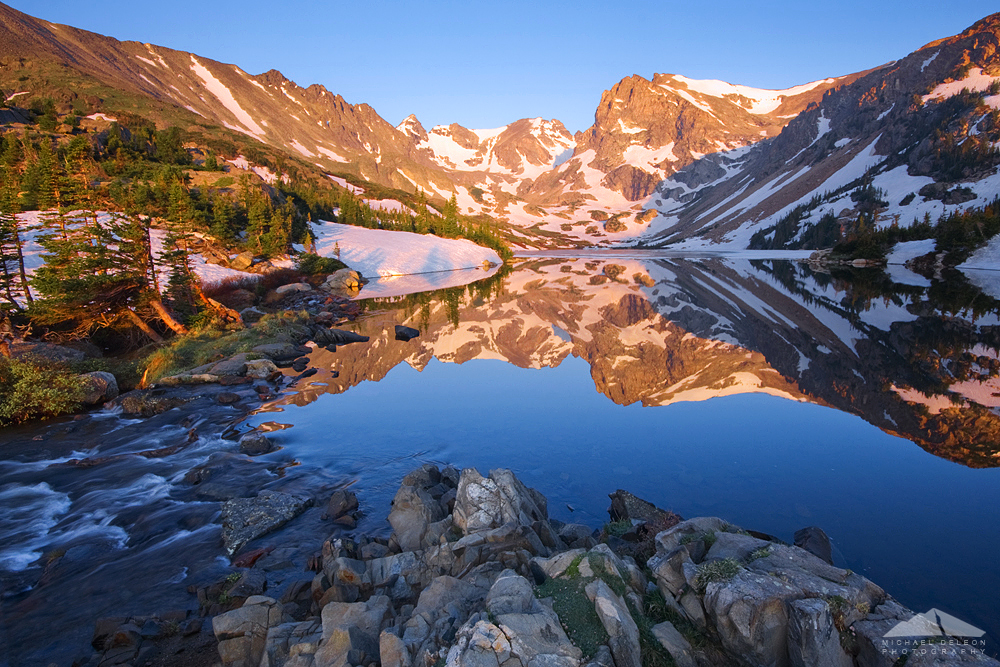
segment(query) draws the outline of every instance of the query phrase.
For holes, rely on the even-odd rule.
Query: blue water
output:
[[[501,361],[475,360],[459,365],[432,360],[422,372],[400,363],[379,382],[363,382],[341,394],[325,394],[309,405],[256,415],[250,425],[272,420],[295,425],[272,435],[285,448],[278,454],[352,478],[368,516],[362,529],[384,529],[390,500],[403,474],[425,461],[486,470],[506,466],[548,497],[551,517],[598,527],[607,521],[608,494],[620,487],[686,517],[711,515],[791,541],[795,529],[818,524],[833,538],[838,565],[863,573],[916,612],[938,607],[1000,637],[1000,576],[994,555],[1000,551],[1000,469],[971,469],[928,454],[913,443],[885,433],[856,416],[825,407],[761,394],[748,394],[659,407],[619,406],[595,391],[588,364],[572,356],[554,369],[522,369]]]

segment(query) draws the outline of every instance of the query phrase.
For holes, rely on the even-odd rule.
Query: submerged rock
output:
[[[167,393],[171,390],[161,389],[148,389],[146,390],[134,390],[121,395],[113,401],[113,405],[120,406],[124,415],[148,417],[156,415],[184,404],[188,399]]]
[[[239,448],[242,453],[252,456],[256,456],[269,453],[275,449],[273,442],[264,434],[257,432],[251,432],[242,436],[239,441]]]

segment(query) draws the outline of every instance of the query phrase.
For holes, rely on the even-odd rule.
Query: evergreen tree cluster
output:
[[[134,113],[115,112],[117,120],[101,131],[80,129],[80,111],[60,117],[51,101],[40,101],[30,114],[35,124],[20,128],[0,127],[0,321],[15,316],[67,335],[84,335],[97,329],[141,328],[147,338],[158,338],[167,328],[179,331],[212,307],[191,268],[190,254],[194,236],[210,235],[230,250],[267,258],[286,253],[293,243],[311,243],[308,222],[323,219],[367,227],[468,238],[507,257],[511,254],[489,223],[461,217],[455,196],[437,212],[422,192],[413,197],[394,191],[382,193],[410,203],[416,212],[377,210],[322,175],[287,164],[283,158],[272,159],[248,140],[208,138],[172,126],[159,130],[153,122]],[[282,176],[270,185],[245,173],[236,178],[222,174],[222,160],[241,156]],[[44,264],[29,281],[24,268],[24,245],[31,237],[44,248]],[[153,218],[167,222],[168,232],[161,252],[153,252],[149,225]],[[20,212],[42,210],[39,228],[28,229]],[[368,183],[369,195],[385,189]]]

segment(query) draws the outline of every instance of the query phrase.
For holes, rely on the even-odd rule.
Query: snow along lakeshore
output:
[[[313,225],[317,254],[333,257],[338,244],[342,261],[372,281],[361,298],[396,296],[413,292],[463,285],[492,275],[496,267],[484,274],[470,269],[482,269],[485,262],[498,266],[503,263],[496,252],[466,240],[441,238],[407,232],[370,229],[322,221]],[[26,271],[30,277],[42,263],[43,249],[37,242],[44,212],[32,211],[17,215],[24,249]],[[207,263],[201,255],[193,254],[191,260],[193,270],[204,283],[216,282],[230,277],[243,275],[258,277],[254,274]],[[162,253],[166,230],[153,228],[150,234],[155,257]],[[293,266],[293,261],[287,260],[272,262],[278,266]],[[161,269],[158,276],[165,285],[166,273]],[[103,220],[108,214],[101,211],[100,215]]]
[[[503,262],[495,251],[462,239],[445,239],[432,235],[398,231],[371,229],[323,221],[312,226],[316,237],[316,253],[322,256],[335,257],[339,246],[339,259],[366,278],[384,277],[423,274],[473,268],[482,268],[485,262],[499,265]]]

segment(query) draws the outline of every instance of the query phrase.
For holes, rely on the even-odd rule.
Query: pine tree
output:
[[[168,271],[167,285],[164,294],[167,302],[172,309],[183,316],[189,318],[197,313],[197,307],[195,291],[192,286],[197,279],[194,275],[191,265],[186,239],[174,232],[170,232],[164,240],[164,250],[160,255],[160,262]]]
[[[0,211],[0,311],[7,312],[19,309],[15,296],[17,273],[17,244],[14,238],[17,232],[15,224],[15,218],[4,211]]]
[[[270,201],[262,195],[257,195],[247,209],[247,247],[257,253],[266,254],[264,249],[266,236],[269,228],[271,218]]]
[[[454,193],[444,208],[440,231],[442,236],[450,237],[457,236],[459,232],[458,209],[457,199]]]
[[[267,232],[261,240],[261,248],[267,256],[273,256],[287,252],[290,239],[295,209],[290,199],[283,206],[271,209]]]
[[[33,296],[29,285],[24,262],[22,241],[17,216],[21,211],[19,191],[21,186],[15,166],[9,166],[6,157],[0,170],[0,178],[3,182],[0,186],[0,214],[9,221],[8,244],[12,243],[13,253],[16,257],[17,265],[16,270],[21,292],[29,304],[33,302]]]
[[[158,341],[162,339],[144,320],[137,311],[151,309],[169,327],[178,333],[186,333],[186,328],[175,320],[163,306],[152,285],[152,271],[148,219],[114,213],[102,220],[92,212],[71,216],[59,212],[52,217],[61,219],[37,239],[46,252],[43,256],[44,264],[36,272],[31,284],[46,298],[37,302],[32,314],[39,323],[70,327],[70,334],[84,335],[97,328],[114,328],[126,320],[138,327],[151,338]]]
[[[232,241],[235,237],[235,217],[233,208],[228,198],[217,193],[212,199],[211,207],[212,217],[212,222],[210,228],[212,235],[221,240],[228,242]]]

